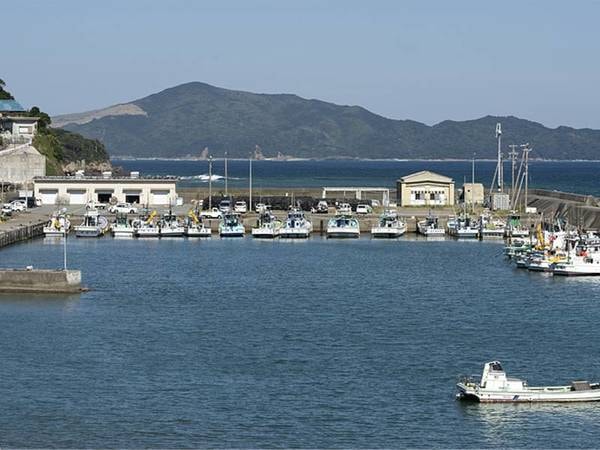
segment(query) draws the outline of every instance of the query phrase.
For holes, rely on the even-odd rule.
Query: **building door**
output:
[[[152,191],[151,192],[151,196],[150,203],[153,205],[168,205],[169,203],[169,191],[167,190],[154,190]]]
[[[96,190],[97,200],[98,202],[103,203],[109,203],[113,195],[114,190]]]
[[[124,190],[125,200],[125,202],[130,203],[135,203],[140,204],[141,196],[141,190]]]
[[[69,204],[72,205],[82,205],[87,203],[87,191],[84,189],[69,189],[67,191],[69,198]]]
[[[39,193],[41,201],[42,201],[42,205],[51,205],[56,204],[56,202],[58,195],[58,189],[40,189]]]

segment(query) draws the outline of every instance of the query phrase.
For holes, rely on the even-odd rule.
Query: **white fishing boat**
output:
[[[279,238],[309,238],[313,228],[312,224],[305,216],[302,210],[298,208],[293,208],[288,212],[288,216],[285,222],[279,231]]]
[[[444,228],[440,227],[438,223],[438,218],[430,215],[425,219],[418,222],[417,225],[418,232],[423,235],[428,237],[443,236],[446,234]]]
[[[568,252],[567,259],[556,263],[553,268],[552,274],[562,276],[600,276],[600,243],[596,243],[591,245],[584,243],[577,246],[575,249]]]
[[[123,213],[117,213],[115,220],[111,225],[111,229],[112,235],[116,238],[122,238],[120,237],[130,238],[134,236],[136,231],[131,221],[128,220],[127,214]]]
[[[226,213],[223,217],[219,225],[219,233],[220,237],[243,237],[245,233],[245,229],[242,223],[238,214],[232,213]]]
[[[188,212],[188,216],[186,220],[185,235],[189,237],[198,237],[202,238],[207,237],[211,237],[212,231],[210,227],[206,227],[204,223],[199,215],[197,211],[191,210]]]
[[[326,233],[327,238],[360,238],[360,228],[359,221],[352,216],[339,214],[332,218],[328,221]]]
[[[108,228],[108,221],[106,217],[100,215],[96,209],[91,209],[85,212],[81,225],[75,226],[74,228],[76,237],[98,237],[103,235]]]
[[[521,238],[529,236],[529,230],[522,225],[520,220],[520,216],[516,215],[512,215],[507,218],[505,229],[505,237],[510,238]]]
[[[481,215],[479,222],[479,232],[482,239],[491,238],[498,239],[502,239],[505,234],[505,223],[497,219],[493,219],[487,215]]]
[[[402,235],[406,232],[406,223],[398,218],[396,211],[387,210],[380,216],[378,224],[371,228],[371,234],[373,238],[396,238]]]
[[[479,236],[479,229],[477,225],[468,217],[457,217],[449,220],[447,224],[448,234],[454,237],[461,239],[477,239]]]
[[[71,224],[69,220],[66,215],[62,212],[57,212],[53,214],[48,223],[43,229],[44,235],[47,236],[63,236],[69,232]]]
[[[277,237],[282,226],[281,221],[274,216],[270,211],[266,211],[259,216],[258,222],[258,226],[252,229],[252,236],[255,238],[262,238],[271,239]]]
[[[169,211],[169,213],[164,214],[162,218],[159,223],[160,233],[160,237],[183,237],[185,233],[185,228],[173,213]]]
[[[157,212],[153,211],[147,216],[142,216],[132,223],[136,230],[135,235],[141,238],[156,238],[160,237],[160,229],[156,220]]]
[[[587,381],[572,381],[569,385],[555,386],[543,386],[535,387],[529,386],[525,380],[507,377],[499,361],[485,363],[482,375],[479,382],[466,377],[457,384],[458,393],[457,398],[461,400],[469,400],[483,403],[506,402],[510,403],[525,402],[579,402],[600,401],[600,383],[591,383]]]

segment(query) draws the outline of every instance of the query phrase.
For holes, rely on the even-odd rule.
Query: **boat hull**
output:
[[[360,230],[354,229],[339,229],[328,229],[326,233],[327,238],[340,239],[351,239],[360,237]]]
[[[253,238],[264,239],[273,239],[277,237],[278,237],[278,232],[277,230],[269,229],[253,229],[252,232],[252,236]]]
[[[406,229],[398,227],[399,228],[391,227],[373,227],[371,230],[371,234],[372,238],[386,238],[391,239],[396,238],[401,236],[405,233]]]
[[[286,239],[305,239],[310,237],[311,231],[307,229],[301,228],[284,228],[279,231],[279,237]]]
[[[75,233],[76,237],[91,237],[93,238],[102,236],[104,232],[102,228],[98,227],[89,227],[81,226],[75,228]]]
[[[510,391],[495,391],[487,392],[477,391],[470,389],[462,389],[459,387],[458,399],[466,401],[471,401],[481,403],[532,403],[536,402],[543,403],[562,403],[585,402],[593,402],[600,401],[600,389],[594,389],[583,391],[575,391],[559,388],[554,392],[545,389],[536,390]]]
[[[206,238],[210,238],[212,233],[210,229],[208,228],[204,228],[202,229],[188,229],[185,234],[188,237]]]

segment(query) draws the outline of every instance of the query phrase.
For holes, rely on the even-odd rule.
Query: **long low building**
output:
[[[34,196],[44,205],[52,204],[67,205],[82,205],[92,201],[104,203],[115,202],[125,202],[153,206],[176,204],[177,197],[176,188],[177,177],[114,177],[105,175],[101,177],[81,176],[57,176],[35,177],[34,182]]]

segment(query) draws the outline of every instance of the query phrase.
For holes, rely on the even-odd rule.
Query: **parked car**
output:
[[[327,214],[329,209],[329,207],[326,201],[322,200],[321,201],[320,200],[316,206],[315,211],[315,212],[319,214]]]
[[[358,204],[356,208],[356,213],[359,214],[369,214],[373,212],[373,210],[371,206],[367,204]]]
[[[241,213],[246,213],[247,211],[247,203],[244,201],[236,201],[234,205],[234,212]]]
[[[137,212],[137,208],[133,206],[129,203],[118,203],[108,208],[110,209],[107,210],[111,213],[134,214],[138,213]]]
[[[272,208],[272,206],[267,204],[262,203],[259,203],[255,204],[255,209],[256,213],[264,213],[271,210]]]
[[[3,204],[3,205],[0,212],[4,216],[11,216],[13,211],[12,206],[10,203],[5,203],[7,204]]]
[[[222,200],[219,204],[219,209],[222,213],[226,213],[231,211],[231,201],[229,200]]]
[[[89,201],[86,205],[86,210],[99,209],[106,209],[107,205],[107,204],[100,202],[99,202],[92,200],[93,201]]]
[[[352,211],[349,203],[339,203],[337,206],[337,213],[340,214],[351,214]]]
[[[26,204],[25,200],[14,200],[8,204],[11,207],[12,211],[22,211],[26,209]]]
[[[223,214],[219,209],[220,208],[213,207],[212,209],[200,212],[200,216],[203,218],[214,219],[219,219],[221,218]]]

